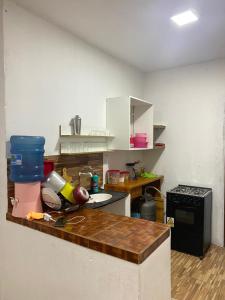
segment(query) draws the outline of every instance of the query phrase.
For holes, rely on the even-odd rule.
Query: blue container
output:
[[[131,215],[132,218],[136,218],[140,219],[141,218],[141,214],[137,212],[132,212]]]
[[[44,148],[45,138],[40,136],[21,136],[11,136],[10,141],[11,148],[10,149],[11,156],[10,171],[10,180],[14,182],[29,182],[42,181],[44,178]]]

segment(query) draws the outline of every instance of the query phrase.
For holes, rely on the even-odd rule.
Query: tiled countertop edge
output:
[[[169,229],[162,233],[158,238],[151,246],[146,248],[142,253],[137,253],[121,249],[118,253],[118,248],[112,246],[107,243],[103,244],[89,237],[87,238],[83,236],[72,234],[61,229],[50,226],[39,221],[29,221],[25,219],[13,217],[9,211],[6,215],[6,220],[32,229],[37,230],[43,233],[52,235],[53,236],[73,243],[90,249],[122,259],[136,264],[140,264],[152,253],[169,237],[170,233]]]

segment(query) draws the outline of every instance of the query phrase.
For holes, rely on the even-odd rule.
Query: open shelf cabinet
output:
[[[165,148],[165,144],[163,143],[158,143],[161,145],[157,145],[158,141],[160,136],[164,130],[165,128],[166,130],[166,125],[160,124],[155,124],[153,125],[154,131],[154,148],[152,149],[157,149],[164,150]]]
[[[144,150],[153,149],[153,105],[147,101],[130,96],[125,97],[110,98],[106,99],[106,121],[107,129],[116,137],[109,142],[109,148],[115,150]],[[130,148],[130,136],[136,133],[147,133],[148,138],[149,142],[148,144],[148,148]]]

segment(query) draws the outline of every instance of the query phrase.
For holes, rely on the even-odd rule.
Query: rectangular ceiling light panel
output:
[[[198,20],[198,16],[191,10],[187,10],[189,11],[186,11],[182,13],[175,15],[172,17],[171,16],[171,20],[177,24],[178,26],[182,26],[190,23],[196,22]]]

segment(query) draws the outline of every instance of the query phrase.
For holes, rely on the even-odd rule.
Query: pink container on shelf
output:
[[[147,133],[136,133],[135,135],[136,137],[140,137],[147,138]]]
[[[134,142],[134,148],[147,148],[148,146],[148,142]]]
[[[42,212],[41,196],[41,182],[33,182],[31,183],[15,183],[15,199],[13,207],[12,214],[14,217],[25,218],[29,212]]]
[[[143,143],[147,142],[147,137],[135,137],[134,139],[134,143],[141,142],[139,143]]]
[[[147,133],[136,133],[136,134],[134,138],[134,147],[137,148],[147,148],[148,146],[148,138]]]

